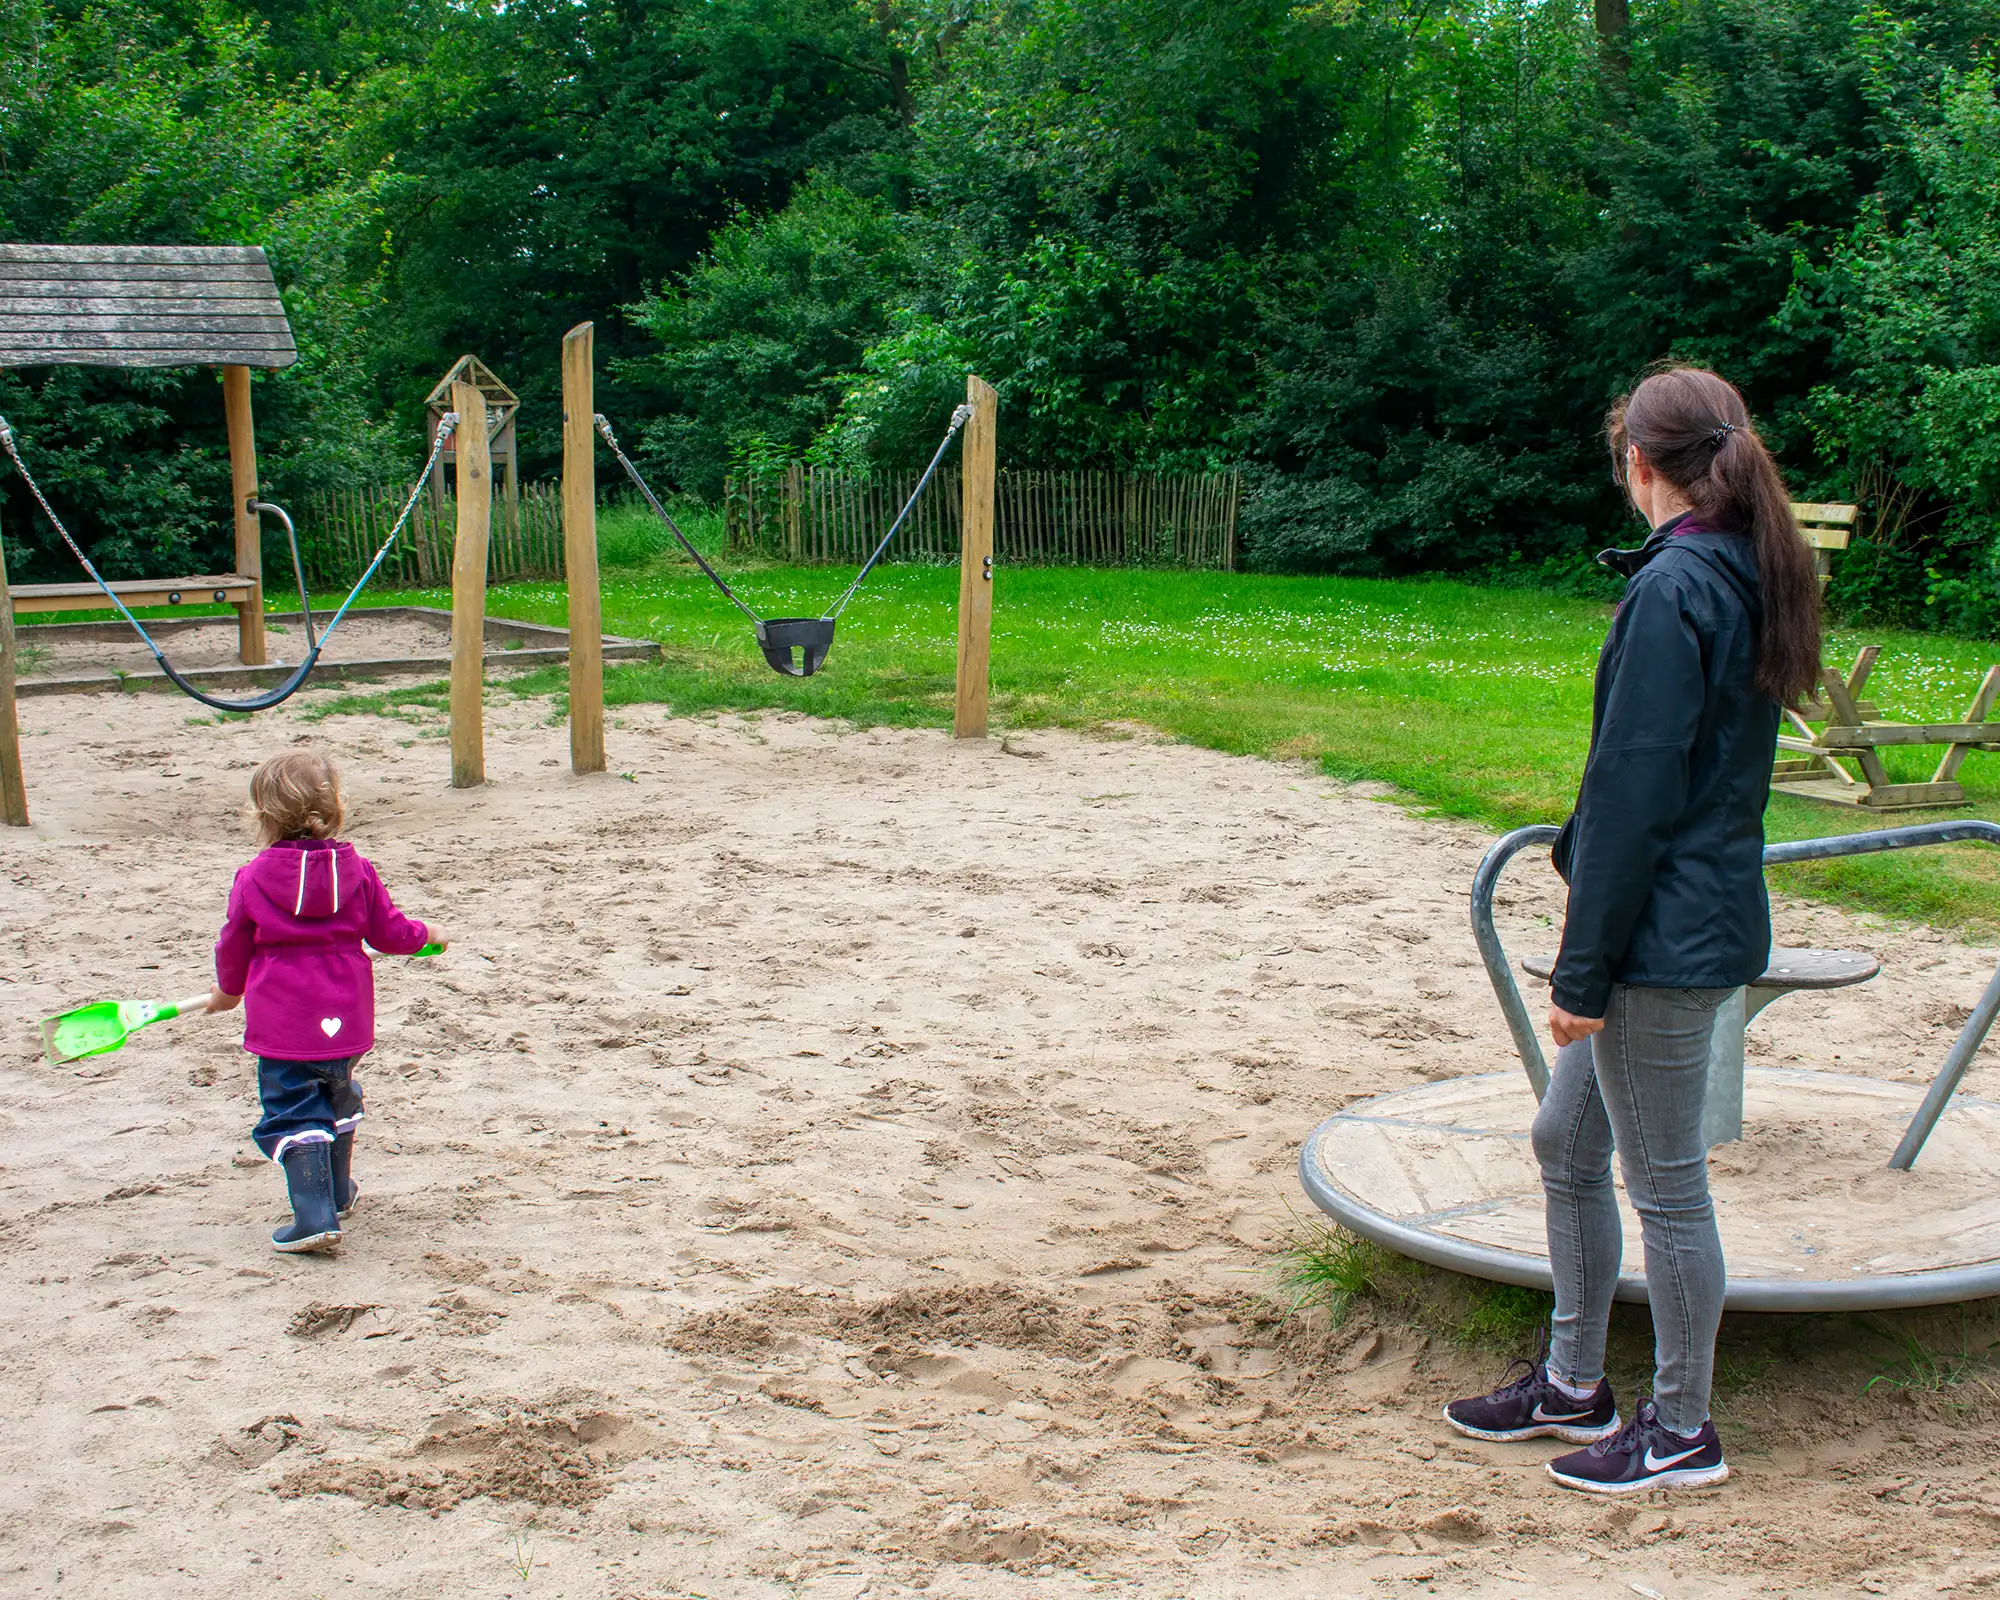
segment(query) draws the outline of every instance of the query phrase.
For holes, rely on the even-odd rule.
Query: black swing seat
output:
[[[778,672],[797,677],[811,676],[821,667],[830,649],[835,630],[835,621],[827,618],[762,619],[756,623],[756,634],[759,645],[769,665]]]

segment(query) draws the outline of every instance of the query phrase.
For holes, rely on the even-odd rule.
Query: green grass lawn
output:
[[[1610,609],[1598,602],[1445,582],[1276,577],[1153,570],[1001,567],[996,576],[992,716],[997,729],[1142,723],[1219,751],[1309,760],[1332,777],[1388,781],[1419,807],[1500,827],[1561,820],[1571,802],[1587,746],[1593,668]],[[605,570],[605,630],[662,642],[660,665],[610,667],[606,695],[615,704],[660,703],[678,712],[779,707],[866,723],[948,726],[952,712],[957,569],[898,565],[877,569],[845,615],[825,670],[810,680],[781,677],[764,666],[746,621],[685,561],[657,553],[629,531],[618,548],[629,564]],[[1790,869],[1773,879],[1777,887],[1989,937],[2000,931],[2000,853],[1971,844]],[[2000,644],[1874,630],[1834,635],[1828,659],[1847,660],[1864,640],[1885,646],[1869,690],[1886,714],[1933,721],[1958,717]],[[763,615],[815,615],[841,591],[854,569],[738,565],[741,593]],[[1773,840],[1857,830],[1873,820],[1849,810],[1778,797],[1767,820]],[[560,585],[514,584],[489,592],[493,614],[561,624],[566,600]],[[1970,812],[1900,814],[1894,822],[1967,814],[2000,819],[2000,760],[1975,753],[1961,774],[1976,803]],[[1892,777],[1927,779],[1937,750],[1888,752]],[[442,591],[375,592],[370,603],[450,604]],[[533,675],[523,689],[560,691],[562,673]],[[717,531],[705,519],[690,532],[710,546]]]

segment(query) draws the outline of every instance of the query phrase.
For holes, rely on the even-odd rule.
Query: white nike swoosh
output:
[[[1547,1413],[1539,1401],[1531,1413],[1531,1420],[1554,1422],[1576,1421],[1586,1417],[1590,1414],[1588,1409],[1571,1413],[1557,1414]]]
[[[1666,1458],[1656,1458],[1650,1446],[1646,1450],[1644,1461],[1646,1470],[1655,1472],[1663,1470],[1687,1459],[1701,1450],[1704,1446],[1699,1445]]]

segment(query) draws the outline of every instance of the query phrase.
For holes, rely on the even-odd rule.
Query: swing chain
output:
[[[0,444],[50,522],[93,579],[110,594],[108,587],[56,513],[20,454],[15,433],[5,417],[0,415]],[[121,611],[125,609],[112,593],[113,602]]]
[[[331,635],[375,574],[408,521],[459,420],[456,412],[444,412],[429,457],[400,515],[369,565],[290,678],[265,695],[241,702],[227,702],[210,696],[180,676],[153,637],[101,575],[55,511],[19,453],[15,432],[4,416],[0,416],[0,444],[54,528],[94,582],[149,649],[167,678],[191,698],[222,711],[248,711],[266,709],[289,697],[310,675]],[[310,605],[305,606],[305,618],[309,641],[311,637]],[[292,542],[294,561],[298,567],[296,538]]]
[[[947,451],[960,431],[974,416],[974,407],[968,402],[959,405],[952,414],[947,430],[924,473],[885,534],[839,599],[822,614],[822,620],[837,621],[857,590],[884,554],[935,474]]]
[[[755,624],[762,628],[764,619],[742,601],[693,544],[666,510],[619,445],[607,418],[603,414],[593,413],[594,426],[650,507],[694,561],[723,595],[727,598]]]

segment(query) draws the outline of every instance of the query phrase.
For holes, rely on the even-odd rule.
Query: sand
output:
[[[1148,741],[1041,734],[960,747],[932,731],[859,731],[798,718],[681,720],[644,706],[614,718],[611,774],[577,780],[547,701],[492,699],[485,789],[450,791],[441,725],[427,712],[309,720],[311,701],[219,726],[162,694],[23,701],[34,829],[0,836],[0,1591],[10,1595],[760,1597],[1559,1595],[1973,1594],[2000,1584],[2000,1495],[1988,1388],[1871,1387],[1852,1323],[1798,1323],[1789,1358],[1731,1378],[1724,1431],[1738,1474],[1724,1490],[1608,1506],[1555,1490],[1538,1466],[1556,1448],[1461,1441],[1435,1419],[1445,1398],[1491,1384],[1502,1361],[1388,1311],[1282,1319],[1269,1295],[1277,1249],[1308,1209],[1292,1171],[1300,1138],[1332,1108],[1380,1091],[1513,1063],[1467,929],[1463,896],[1488,837],[1290,767]],[[264,1236],[283,1213],[278,1177],[248,1144],[255,1094],[233,1017],[162,1024],[115,1055],[56,1070],[32,1046],[33,1019],[91,998],[200,989],[232,867],[250,852],[239,805],[251,765],[294,741],[327,747],[346,768],[355,838],[408,908],[455,935],[436,963],[383,962],[355,1216],[335,1257],[277,1257]],[[1756,1024],[1752,1060],[1926,1076],[2000,953],[1818,907],[1782,905],[1781,939],[1876,951],[1886,973],[1868,988],[1787,998]],[[1502,912],[1520,950],[1561,910],[1554,877],[1524,863]],[[1968,1086],[2000,1090],[1990,1054]]]

